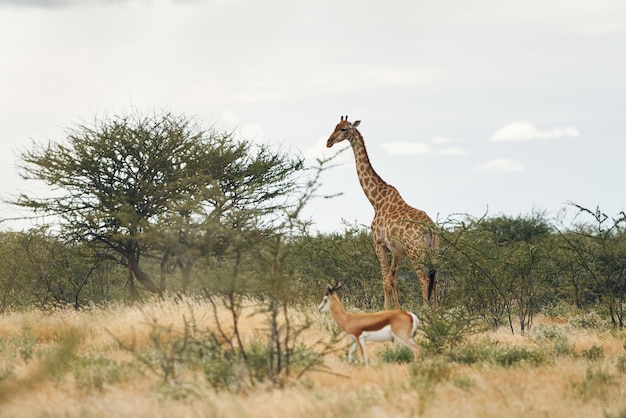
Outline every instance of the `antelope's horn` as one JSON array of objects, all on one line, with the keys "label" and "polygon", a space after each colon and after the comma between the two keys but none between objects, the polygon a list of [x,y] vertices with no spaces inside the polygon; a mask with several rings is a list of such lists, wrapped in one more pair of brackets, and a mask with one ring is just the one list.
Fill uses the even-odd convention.
[{"label": "antelope's horn", "polygon": [[332,290],[335,291],[339,290],[343,285],[342,283],[335,281],[335,283],[332,287]]}]

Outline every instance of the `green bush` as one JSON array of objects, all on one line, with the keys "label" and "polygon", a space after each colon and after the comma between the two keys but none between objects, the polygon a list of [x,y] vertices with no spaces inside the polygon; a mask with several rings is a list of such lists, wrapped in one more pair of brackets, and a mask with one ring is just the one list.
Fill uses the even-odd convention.
[{"label": "green bush", "polygon": [[537,366],[547,363],[550,359],[548,354],[543,350],[535,350],[520,346],[499,346],[487,341],[483,343],[477,343],[465,344],[454,350],[450,354],[451,361],[467,364],[474,364],[483,362],[494,364],[505,367],[510,367],[517,364],[524,363]]},{"label": "green bush", "polygon": [[413,361],[414,357],[412,350],[405,346],[398,343],[393,345],[386,345],[384,349],[378,353],[378,357],[382,362],[387,363],[409,363]]},{"label": "green bush", "polygon": [[618,357],[616,361],[617,361],[616,366],[617,370],[622,374],[626,374],[626,355],[621,355],[623,356]]},{"label": "green bush", "polygon": [[30,361],[33,357],[35,349],[37,342],[37,337],[32,332],[31,326],[25,323],[22,327],[22,331],[19,335],[14,338],[14,342],[17,346],[18,352],[21,359],[25,362]]},{"label": "green bush", "polygon": [[416,388],[427,386],[431,387],[437,384],[451,379],[454,369],[452,364],[443,357],[436,357],[436,358],[414,363],[409,370],[411,387],[418,387]]},{"label": "green bush", "polygon": [[433,403],[435,394],[435,389],[438,384],[442,382],[452,380],[454,368],[452,364],[443,357],[435,357],[435,358],[413,363],[409,370],[409,383],[412,388],[416,389],[419,394],[420,403],[418,411],[419,415],[423,415],[427,407]]},{"label": "green bush", "polygon": [[583,400],[588,401],[592,399],[605,399],[609,390],[614,384],[616,379],[615,376],[604,370],[600,369],[588,368],[585,377],[579,382],[573,382],[572,387],[576,395],[580,396]]},{"label": "green bush", "polygon": [[577,328],[589,329],[594,330],[605,330],[611,328],[608,322],[602,319],[600,315],[594,311],[590,311],[589,313],[582,313],[574,316],[569,319],[568,323],[573,326]]},{"label": "green bush", "polygon": [[495,363],[504,367],[509,367],[522,362],[527,363],[534,366],[538,366],[546,363],[550,360],[544,351],[534,350],[525,347],[515,346],[510,347],[506,347],[495,350],[493,360]]},{"label": "green bush", "polygon": [[493,357],[494,347],[490,341],[486,341],[481,343],[470,343],[464,344],[455,349],[450,352],[450,359],[455,362],[469,365],[483,362],[488,360]]},{"label": "green bush", "polygon": [[419,330],[426,339],[421,343],[425,350],[432,353],[441,354],[458,346],[470,335],[481,331],[485,329],[483,325],[465,311],[461,309],[438,310],[426,309],[419,315],[421,321]]},{"label": "green bush", "polygon": [[103,390],[107,384],[114,384],[120,382],[129,370],[128,365],[112,362],[107,356],[100,354],[89,354],[88,356],[76,358],[72,363],[72,372],[75,378],[76,384],[80,389],[89,393],[95,391],[99,392]]},{"label": "green bush", "polygon": [[598,361],[604,358],[604,348],[601,346],[592,345],[589,349],[583,349],[581,352],[582,357],[588,360],[593,362]]},{"label": "green bush", "polygon": [[560,356],[566,356],[572,354],[573,350],[573,345],[569,343],[569,339],[563,330],[553,326],[540,325],[534,329],[534,338],[542,349],[546,350]]}]

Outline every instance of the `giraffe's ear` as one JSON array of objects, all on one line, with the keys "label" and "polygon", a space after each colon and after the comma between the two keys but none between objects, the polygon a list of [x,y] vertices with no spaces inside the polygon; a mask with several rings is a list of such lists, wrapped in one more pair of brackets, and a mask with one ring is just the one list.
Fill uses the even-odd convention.
[{"label": "giraffe's ear", "polygon": [[356,121],[352,123],[352,127],[356,128],[357,127],[359,126],[361,121],[359,120]]}]

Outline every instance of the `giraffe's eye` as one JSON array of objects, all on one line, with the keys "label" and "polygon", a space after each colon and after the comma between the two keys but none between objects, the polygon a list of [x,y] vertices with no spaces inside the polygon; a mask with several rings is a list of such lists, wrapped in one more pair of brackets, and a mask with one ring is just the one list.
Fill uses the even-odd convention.
[{"label": "giraffe's eye", "polygon": [[340,130],[343,132],[347,131],[347,128],[341,128]]}]

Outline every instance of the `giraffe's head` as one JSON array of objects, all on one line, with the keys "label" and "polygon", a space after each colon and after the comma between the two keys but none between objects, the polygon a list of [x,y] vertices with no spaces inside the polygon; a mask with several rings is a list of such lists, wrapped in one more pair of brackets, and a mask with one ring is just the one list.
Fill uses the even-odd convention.
[{"label": "giraffe's head", "polygon": [[335,129],[327,141],[326,147],[331,148],[334,144],[342,141],[347,139],[351,140],[354,134],[354,130],[360,125],[360,121],[356,121],[352,123],[348,122],[348,116],[341,116],[341,121],[337,124]]}]

